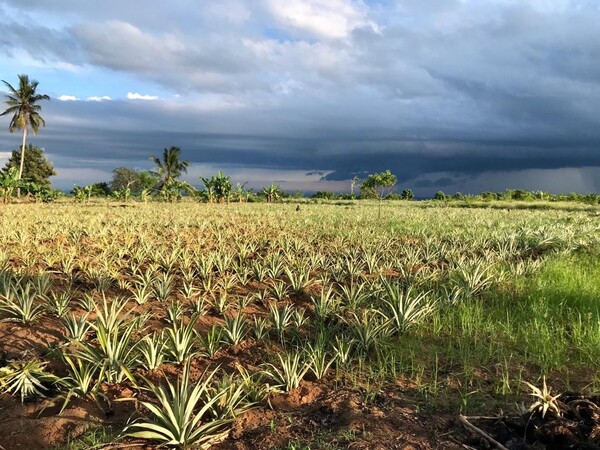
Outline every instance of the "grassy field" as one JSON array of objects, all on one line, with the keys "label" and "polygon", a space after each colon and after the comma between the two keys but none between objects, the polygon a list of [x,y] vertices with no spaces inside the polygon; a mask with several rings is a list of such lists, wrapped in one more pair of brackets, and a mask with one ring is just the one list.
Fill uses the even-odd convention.
[{"label": "grassy field", "polygon": [[475,205],[445,207],[435,202],[385,202],[379,219],[377,204],[362,201],[327,204],[265,204],[58,203],[51,205],[4,205],[0,210],[0,417],[0,446],[8,448],[91,448],[116,439],[131,445],[217,446],[221,448],[345,448],[352,443],[371,449],[390,440],[449,448],[433,429],[404,436],[392,414],[428,417],[462,414],[495,414],[534,403],[525,381],[541,388],[544,378],[555,392],[598,393],[600,387],[600,220],[595,209],[556,205],[533,209],[508,204],[496,209]]}]

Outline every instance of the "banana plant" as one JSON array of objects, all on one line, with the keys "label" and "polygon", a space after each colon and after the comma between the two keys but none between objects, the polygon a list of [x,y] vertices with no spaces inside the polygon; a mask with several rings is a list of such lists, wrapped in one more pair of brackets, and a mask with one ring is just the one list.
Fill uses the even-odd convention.
[{"label": "banana plant", "polygon": [[10,167],[9,169],[3,172],[0,172],[0,194],[2,197],[4,203],[9,203],[15,192],[23,183],[21,182],[19,174],[19,170],[15,167]]}]

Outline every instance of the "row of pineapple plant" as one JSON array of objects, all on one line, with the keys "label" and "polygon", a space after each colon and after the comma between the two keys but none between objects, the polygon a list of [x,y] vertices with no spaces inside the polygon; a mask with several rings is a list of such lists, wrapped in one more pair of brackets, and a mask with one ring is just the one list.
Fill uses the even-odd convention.
[{"label": "row of pineapple plant", "polygon": [[[63,336],[54,355],[69,374],[61,378],[48,371],[48,356],[18,357],[0,369],[0,391],[23,398],[46,396],[62,400],[64,409],[74,397],[96,402],[103,411],[111,408],[106,386],[125,383],[141,394],[144,415],[134,417],[124,433],[176,446],[209,445],[223,438],[232,420],[247,409],[266,402],[274,392],[295,389],[304,378],[318,379],[346,372],[376,356],[385,343],[432,325],[436,313],[461,303],[479,300],[514,277],[535,273],[549,255],[568,252],[598,244],[598,226],[592,222],[524,216],[504,222],[473,214],[476,224],[465,228],[462,215],[450,211],[450,217],[427,217],[438,220],[429,227],[412,226],[429,215],[412,209],[387,228],[373,225],[370,217],[359,217],[341,222],[338,214],[285,217],[286,212],[240,208],[234,211],[212,208],[208,218],[202,209],[190,213],[188,205],[175,205],[162,212],[142,207],[114,214],[107,210],[80,220],[72,210],[46,223],[42,207],[17,227],[0,222],[0,319],[26,327],[46,320],[59,325]],[[235,371],[217,366],[218,357],[250,341],[264,343],[274,352],[257,367],[238,366]],[[167,365],[179,367],[180,376],[157,383],[148,377]],[[201,365],[213,366],[196,379],[192,380],[192,368]]]}]

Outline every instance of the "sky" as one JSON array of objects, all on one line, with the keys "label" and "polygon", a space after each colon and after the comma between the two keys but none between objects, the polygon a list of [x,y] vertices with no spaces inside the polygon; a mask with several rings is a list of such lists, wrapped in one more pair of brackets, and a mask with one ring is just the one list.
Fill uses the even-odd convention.
[{"label": "sky", "polygon": [[[60,189],[112,179],[112,169],[121,166],[142,170],[153,168],[148,156],[160,156],[165,147],[178,146],[191,165],[185,179],[193,184],[219,170],[255,188],[275,182],[288,191],[350,191],[350,179],[389,169],[398,176],[398,189],[411,188],[417,196],[428,196],[438,191],[472,193],[517,188],[555,192],[600,192],[600,1],[594,0],[243,0],[149,2],[145,1],[0,0],[0,79],[16,85],[21,72],[39,81],[38,91],[53,98],[41,104],[46,126],[28,141],[42,148],[58,170],[52,184]],[[0,162],[21,143],[20,133],[8,133],[8,117],[0,117]]]}]

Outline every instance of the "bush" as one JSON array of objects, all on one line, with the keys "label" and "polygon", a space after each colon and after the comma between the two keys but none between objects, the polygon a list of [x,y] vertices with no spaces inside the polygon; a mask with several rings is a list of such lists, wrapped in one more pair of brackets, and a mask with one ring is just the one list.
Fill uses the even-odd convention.
[{"label": "bush", "polygon": [[406,200],[412,200],[414,199],[414,195],[412,190],[410,189],[404,189],[401,193],[400,195],[401,199]]},{"label": "bush", "polygon": [[324,191],[319,191],[312,195],[312,198],[319,199],[321,199],[332,200],[337,198],[337,195],[335,193]]},{"label": "bush", "polygon": [[492,192],[482,192],[481,195],[482,200],[489,201],[493,200],[497,200],[498,198],[497,194],[496,194]]}]

